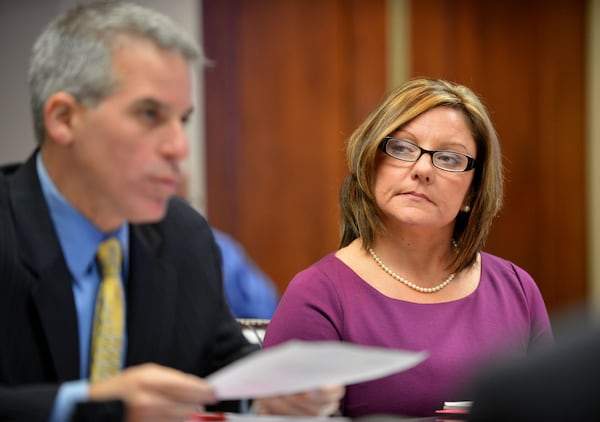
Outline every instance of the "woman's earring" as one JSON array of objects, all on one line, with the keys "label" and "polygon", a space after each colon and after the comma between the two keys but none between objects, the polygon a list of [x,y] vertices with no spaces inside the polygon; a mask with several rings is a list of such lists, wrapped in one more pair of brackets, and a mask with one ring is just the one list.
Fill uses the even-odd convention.
[{"label": "woman's earring", "polygon": [[462,209],[462,211],[466,213],[470,212],[471,208],[470,205],[465,205]]}]

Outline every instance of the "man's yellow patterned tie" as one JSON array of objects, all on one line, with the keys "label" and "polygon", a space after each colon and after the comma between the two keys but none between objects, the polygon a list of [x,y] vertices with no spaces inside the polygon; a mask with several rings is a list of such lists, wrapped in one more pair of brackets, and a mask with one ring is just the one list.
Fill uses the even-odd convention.
[{"label": "man's yellow patterned tie", "polygon": [[97,298],[94,320],[91,350],[91,363],[90,376],[91,382],[98,381],[119,373],[121,369],[124,325],[124,305],[123,290],[121,280],[121,248],[119,242],[116,238],[109,238],[99,245],[97,256],[102,277]]}]

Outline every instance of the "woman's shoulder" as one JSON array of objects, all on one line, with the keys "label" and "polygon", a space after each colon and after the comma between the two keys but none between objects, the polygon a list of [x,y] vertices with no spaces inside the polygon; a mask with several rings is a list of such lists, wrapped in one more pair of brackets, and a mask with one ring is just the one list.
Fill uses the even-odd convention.
[{"label": "woman's shoulder", "polygon": [[292,280],[292,282],[305,282],[305,280],[323,279],[332,280],[336,280],[346,271],[350,269],[340,260],[336,256],[336,251],[327,254],[313,264],[297,273]]},{"label": "woman's shoulder", "polygon": [[537,284],[528,271],[517,264],[507,259],[485,252],[481,252],[482,266],[482,270],[481,274],[482,280],[488,280],[494,283],[500,283],[500,286],[517,285],[522,289],[529,290],[531,289],[538,290]]},{"label": "woman's shoulder", "polygon": [[517,264],[505,258],[486,252],[481,252],[482,265],[489,269],[500,271],[504,271],[519,272],[527,273],[528,272]]},{"label": "woman's shoulder", "polygon": [[336,256],[336,252],[330,252],[317,261],[294,276],[286,288],[285,295],[290,295],[298,297],[303,297],[307,300],[318,300],[327,298],[331,299],[334,298],[345,297],[360,288],[363,283],[356,273],[341,260]]}]

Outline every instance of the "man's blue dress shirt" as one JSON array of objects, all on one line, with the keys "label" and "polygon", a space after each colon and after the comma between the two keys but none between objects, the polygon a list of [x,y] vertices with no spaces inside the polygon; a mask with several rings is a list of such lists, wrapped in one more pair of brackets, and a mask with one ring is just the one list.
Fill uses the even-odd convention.
[{"label": "man's blue dress shirt", "polygon": [[[73,282],[72,286],[77,314],[80,357],[80,380],[87,380],[89,376],[90,347],[96,297],[98,292],[100,277],[95,255],[100,242],[109,237],[117,237],[121,244],[123,252],[123,267],[122,280],[126,280],[128,257],[128,227],[126,223],[113,233],[102,233],[84,216],[67,201],[58,190],[50,178],[43,164],[40,153],[38,154],[36,164],[42,190]],[[59,390],[52,415],[50,421],[64,421],[69,419],[68,415],[73,411],[76,402],[87,399],[88,381],[64,383]],[[126,351],[126,337],[123,345]]]},{"label": "man's blue dress shirt", "polygon": [[279,297],[277,289],[271,280],[254,262],[247,254],[242,245],[230,236],[218,230],[213,228],[213,232],[216,242],[220,249],[223,260],[223,279],[226,298],[232,312],[237,318],[251,318],[270,319],[273,314],[278,303]]}]

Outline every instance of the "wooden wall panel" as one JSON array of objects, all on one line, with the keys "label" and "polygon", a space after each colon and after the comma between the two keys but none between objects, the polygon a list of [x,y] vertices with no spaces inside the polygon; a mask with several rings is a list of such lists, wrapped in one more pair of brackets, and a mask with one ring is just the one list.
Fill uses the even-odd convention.
[{"label": "wooden wall panel", "polygon": [[204,42],[207,56],[215,63],[205,71],[207,122],[207,213],[212,224],[238,238],[261,267],[275,280],[282,292],[294,274],[337,247],[338,237],[338,192],[345,172],[344,141],[382,97],[386,89],[385,0],[331,0],[317,1],[295,0],[203,0]]},{"label": "wooden wall panel", "polygon": [[528,270],[537,281],[550,310],[557,310],[584,301],[587,291],[586,235],[585,102],[585,44],[586,6],[584,1],[536,0],[525,2],[514,0],[499,1],[483,0],[419,0],[411,2],[411,74],[445,78],[466,84],[482,96],[490,111],[501,141],[506,169],[506,189],[505,206],[495,224],[485,249],[513,261]]}]

